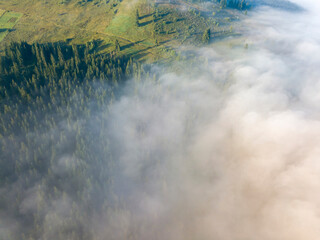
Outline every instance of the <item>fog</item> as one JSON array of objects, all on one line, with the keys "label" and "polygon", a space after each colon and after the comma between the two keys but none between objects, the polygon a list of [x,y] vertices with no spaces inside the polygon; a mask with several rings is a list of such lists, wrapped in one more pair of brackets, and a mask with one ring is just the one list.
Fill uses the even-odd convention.
[{"label": "fog", "polygon": [[[153,72],[160,76],[156,79],[144,79],[128,81],[122,91],[122,96],[109,105],[105,112],[98,112],[88,125],[94,134],[101,131],[106,140],[98,139],[90,148],[106,145],[114,162],[105,161],[111,156],[102,156],[98,150],[95,157],[101,159],[100,164],[91,169],[106,169],[106,175],[99,178],[105,182],[105,189],[87,191],[88,196],[93,194],[98,203],[105,196],[113,201],[85,219],[83,239],[124,240],[128,239],[151,240],[163,239],[170,240],[307,240],[317,240],[320,235],[320,87],[320,4],[314,0],[295,0],[290,6],[296,5],[299,11],[275,7],[271,4],[260,6],[249,12],[241,24],[240,32],[243,36],[232,40],[233,44],[216,43],[202,48],[186,46],[180,49],[182,56],[188,51],[195,55],[197,64],[177,63],[179,71],[161,66],[153,66]],[[66,226],[73,219],[68,211],[75,208],[79,217],[92,206],[77,202],[68,192],[63,196],[46,203],[47,208],[43,215],[43,229],[38,239],[63,239],[64,235],[58,235],[58,230],[61,226],[57,219],[65,219]],[[0,194],[14,197],[17,191],[23,191],[20,213],[32,215],[40,204],[42,196],[37,193],[44,185],[40,180],[30,189],[18,189],[19,180],[8,189],[0,188]],[[78,166],[84,169],[87,163],[73,156],[57,154],[57,159],[50,161],[52,172],[61,179],[66,178],[67,173]],[[0,239],[10,232],[24,231],[25,227],[7,209],[0,211]],[[63,183],[73,189],[72,181]],[[103,127],[98,119],[105,119],[106,123]],[[66,121],[62,119],[61,124],[65,129]]]},{"label": "fog", "polygon": [[[205,239],[242,240],[246,239],[283,240],[317,239],[320,234],[320,196],[318,190],[320,186],[320,124],[319,120],[320,60],[319,4],[314,1],[295,1],[305,10],[296,12],[266,7],[255,9],[244,22],[243,32],[248,49],[241,47],[210,47],[193,51],[207,59],[208,64],[203,64],[192,70],[186,70],[187,74],[163,74],[157,83],[129,83],[128,93],[112,107],[110,127],[115,144],[114,149],[121,165],[117,186],[130,210],[130,215],[110,220],[116,224],[103,226],[102,234],[117,232],[119,220],[129,229],[134,228],[140,239]],[[121,239],[129,236],[119,234],[114,239]]]}]

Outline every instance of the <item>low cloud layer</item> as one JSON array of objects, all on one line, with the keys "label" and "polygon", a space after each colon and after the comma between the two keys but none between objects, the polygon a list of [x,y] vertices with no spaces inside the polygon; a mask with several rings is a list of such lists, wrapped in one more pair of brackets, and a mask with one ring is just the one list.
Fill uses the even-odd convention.
[{"label": "low cloud layer", "polygon": [[[83,232],[82,239],[125,240],[129,239],[206,240],[317,240],[320,235],[320,144],[320,31],[320,4],[312,0],[294,0],[295,4],[302,7],[305,11],[285,11],[268,7],[257,8],[248,14],[242,26],[242,35],[232,47],[228,44],[215,44],[210,47],[192,50],[200,59],[198,65],[181,67],[184,73],[174,73],[168,70],[156,80],[132,80],[127,83],[121,98],[113,101],[105,112],[94,113],[93,120],[85,125],[91,130],[88,137],[100,134],[92,146],[81,143],[79,149],[93,148],[94,156],[87,156],[98,165],[88,167],[88,162],[70,155],[47,156],[52,166],[47,183],[36,178],[34,187],[27,189],[18,188],[20,179],[9,187],[0,189],[0,194],[22,198],[19,210],[21,215],[33,215],[41,207],[46,210],[34,217],[43,220],[38,239],[76,239],[69,235],[69,229]],[[28,224],[24,225],[11,214],[9,208],[0,210],[0,239],[19,231],[28,233]],[[52,179],[59,179],[61,188],[67,190],[61,195],[52,193],[50,202],[45,202],[42,189],[51,184]],[[94,177],[83,180],[81,173]],[[96,177],[99,184],[93,185],[90,181]],[[61,125],[68,130],[66,120],[62,120]],[[108,198],[108,204],[103,204],[104,198]],[[74,219],[75,215],[79,223],[79,229]],[[82,124],[81,118],[74,127]],[[67,231],[58,231],[66,226]],[[108,152],[108,157],[100,153]]]},{"label": "low cloud layer", "polygon": [[[296,2],[306,10],[301,12],[286,12],[265,7],[253,12],[245,22],[244,32],[249,48],[220,49],[210,48],[197,50],[199,54],[208,59],[208,65],[200,67],[202,74],[194,73],[198,76],[168,74],[161,76],[158,83],[139,83],[139,92],[135,91],[118,101],[111,110],[113,122],[109,124],[115,141],[116,156],[121,163],[119,192],[123,186],[123,197],[130,210],[130,217],[125,217],[128,228],[133,227],[140,239],[207,239],[240,240],[248,239],[283,240],[317,239],[320,234],[320,198],[318,191],[320,184],[320,144],[319,70],[320,62],[319,5],[313,1]],[[131,84],[127,89],[134,89]]]}]

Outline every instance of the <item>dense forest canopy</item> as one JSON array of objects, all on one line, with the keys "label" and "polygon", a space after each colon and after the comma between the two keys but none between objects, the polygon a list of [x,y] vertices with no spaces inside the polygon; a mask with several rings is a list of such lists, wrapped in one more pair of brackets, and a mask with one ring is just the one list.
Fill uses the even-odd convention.
[{"label": "dense forest canopy", "polygon": [[[211,2],[211,11],[197,4],[197,1],[187,2],[162,2],[140,1],[135,2],[112,0],[73,0],[12,2],[0,3],[0,22],[4,28],[0,37],[2,51],[0,60],[0,215],[6,217],[5,225],[5,229],[0,231],[0,239],[11,240],[53,240],[94,240],[106,238],[94,232],[93,222],[100,218],[108,218],[107,222],[111,224],[116,211],[131,214],[118,189],[114,184],[119,177],[119,160],[115,151],[122,144],[114,143],[107,129],[110,124],[109,111],[113,104],[123,93],[123,87],[128,79],[139,83],[145,79],[153,83],[157,80],[151,73],[149,65],[140,63],[146,60],[154,61],[167,59],[167,65],[182,57],[177,53],[176,44],[208,45],[215,39],[232,36],[230,14],[225,11],[224,7],[233,7],[244,11],[244,1],[230,1],[224,6],[222,2]],[[130,237],[136,240],[142,230],[137,226],[130,231],[138,233]],[[140,123],[136,131],[143,133],[144,125]]]},{"label": "dense forest canopy", "polygon": [[[86,45],[71,46],[64,43],[28,44],[24,42],[10,44],[5,50],[5,55],[1,57],[0,71],[0,113],[0,187],[1,191],[0,208],[8,218],[15,216],[16,226],[14,230],[8,228],[7,235],[0,237],[6,239],[71,239],[93,239],[87,223],[94,214],[98,214],[102,208],[114,207],[115,196],[112,196],[112,181],[115,164],[109,146],[108,139],[104,134],[103,128],[107,121],[107,110],[119,93],[118,89],[126,79],[143,76],[144,72],[141,68],[140,64],[124,56],[119,56],[115,53],[105,55],[96,53],[97,42],[91,42]],[[58,216],[55,211],[47,212],[59,202],[63,204],[71,204],[64,216]],[[30,208],[20,209],[29,194],[31,198],[38,196]],[[51,230],[45,230],[47,218],[54,218],[56,226]]]},{"label": "dense forest canopy", "polygon": [[[286,1],[265,0],[24,0],[0,0],[0,240],[195,240],[249,240],[255,237],[270,240],[295,240],[296,236],[311,240],[318,240],[320,221],[313,206],[317,206],[319,201],[313,194],[318,188],[317,164],[311,163],[298,169],[302,157],[316,159],[319,151],[316,139],[319,135],[318,116],[318,62],[320,57],[317,31],[319,14],[311,15],[311,24],[299,5]],[[301,205],[295,219],[287,202],[296,191]],[[310,226],[303,225],[301,233],[282,231],[288,225],[300,229],[300,213]],[[312,194],[306,194],[301,189],[305,179],[311,182]],[[287,173],[297,169],[298,176],[286,179]],[[312,179],[299,174],[309,168]],[[279,216],[279,209],[287,210],[285,217]],[[290,184],[288,193],[281,190]],[[269,6],[255,11],[258,6]],[[270,231],[270,225],[279,231]]]}]

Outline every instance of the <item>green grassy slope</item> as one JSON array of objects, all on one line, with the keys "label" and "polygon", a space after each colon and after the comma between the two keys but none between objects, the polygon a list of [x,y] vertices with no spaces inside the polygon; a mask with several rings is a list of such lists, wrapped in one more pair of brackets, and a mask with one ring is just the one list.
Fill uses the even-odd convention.
[{"label": "green grassy slope", "polygon": [[22,16],[23,14],[15,12],[3,10],[1,10],[0,13],[0,42],[3,40],[10,31],[16,24]]},{"label": "green grassy slope", "polygon": [[[218,41],[236,33],[236,20],[243,16],[243,12],[227,9],[221,9],[218,4],[212,3],[206,5],[189,3],[181,0],[171,3],[156,2],[143,0],[134,1],[130,0],[94,0],[90,1],[68,0],[53,0],[49,1],[37,0],[0,0],[0,9],[7,11],[0,20],[0,29],[2,23],[9,28],[15,27],[10,31],[3,31],[0,35],[0,48],[12,41],[43,42],[67,41],[73,44],[82,44],[97,39],[102,40],[100,51],[109,52],[114,50],[114,44],[117,39],[121,46],[121,52],[143,60],[155,61],[160,58],[162,59],[171,58],[176,55],[174,50],[182,44],[200,45],[203,32],[210,27],[212,34],[211,42]],[[17,22],[8,23],[8,13],[17,15]],[[136,24],[136,9],[139,9],[139,25]]]}]

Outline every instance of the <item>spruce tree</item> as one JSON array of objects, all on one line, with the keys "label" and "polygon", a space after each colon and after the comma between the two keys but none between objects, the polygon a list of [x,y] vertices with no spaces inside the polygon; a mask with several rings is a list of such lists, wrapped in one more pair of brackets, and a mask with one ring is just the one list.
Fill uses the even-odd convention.
[{"label": "spruce tree", "polygon": [[139,11],[140,10],[136,9],[136,19],[135,23],[138,28],[140,26],[139,22],[140,16],[139,15]]},{"label": "spruce tree", "polygon": [[115,50],[116,52],[120,52],[121,51],[121,47],[119,42],[117,39],[115,42]]},{"label": "spruce tree", "polygon": [[203,34],[202,39],[202,41],[203,43],[208,44],[211,37],[211,31],[208,27],[208,30],[207,28]]}]

